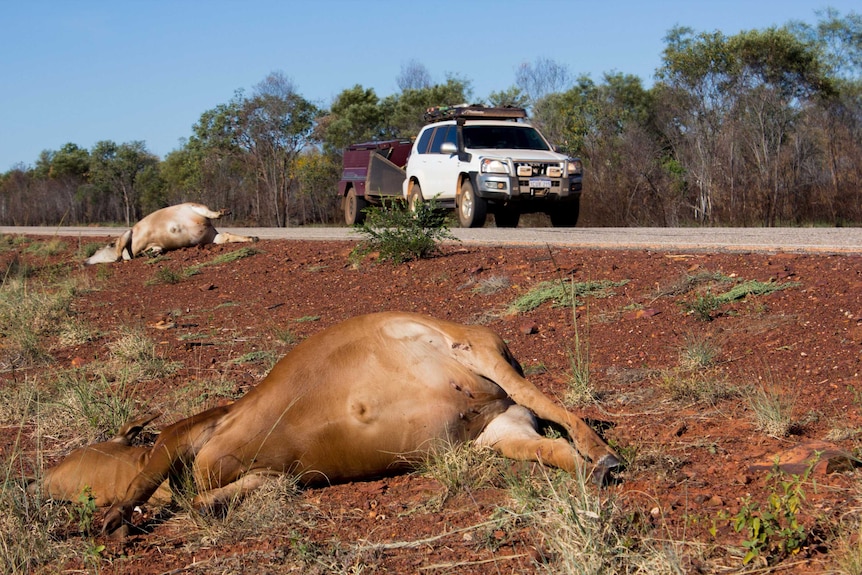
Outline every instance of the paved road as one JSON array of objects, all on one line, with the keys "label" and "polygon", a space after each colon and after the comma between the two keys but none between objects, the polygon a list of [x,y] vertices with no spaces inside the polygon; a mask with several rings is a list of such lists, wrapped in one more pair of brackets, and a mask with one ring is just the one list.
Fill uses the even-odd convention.
[{"label": "paved road", "polygon": [[[703,251],[748,251],[862,254],[862,228],[570,228],[528,228],[502,229],[489,227],[476,229],[452,229],[453,234],[464,242],[469,244],[518,246],[531,245],[550,245],[610,249],[649,249]],[[359,240],[363,237],[347,227],[245,228],[218,228],[224,231],[257,236],[264,239],[329,240]],[[118,235],[122,228],[70,227],[0,227],[0,234],[22,234],[85,237]]]}]

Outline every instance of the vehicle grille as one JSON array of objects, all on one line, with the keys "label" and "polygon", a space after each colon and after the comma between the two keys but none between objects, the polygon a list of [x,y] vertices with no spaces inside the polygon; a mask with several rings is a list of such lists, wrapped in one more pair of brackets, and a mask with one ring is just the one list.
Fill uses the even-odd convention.
[{"label": "vehicle grille", "polygon": [[521,162],[515,161],[516,173],[520,173],[517,169],[523,166],[529,166],[532,171],[532,176],[544,176],[548,175],[549,168],[553,167],[560,168],[560,163],[534,162]]}]

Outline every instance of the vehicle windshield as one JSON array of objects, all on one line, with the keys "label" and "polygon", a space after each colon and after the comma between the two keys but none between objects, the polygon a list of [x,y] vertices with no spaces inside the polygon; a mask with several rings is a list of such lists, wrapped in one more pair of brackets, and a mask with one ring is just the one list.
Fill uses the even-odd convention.
[{"label": "vehicle windshield", "polygon": [[475,149],[507,149],[550,150],[548,144],[534,128],[527,126],[513,125],[504,126],[466,125],[463,130],[465,147]]}]

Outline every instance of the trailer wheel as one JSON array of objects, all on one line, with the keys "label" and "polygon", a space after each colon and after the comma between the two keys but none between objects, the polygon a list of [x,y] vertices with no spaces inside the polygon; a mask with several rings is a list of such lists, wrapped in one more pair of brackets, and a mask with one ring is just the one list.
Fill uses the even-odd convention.
[{"label": "trailer wheel", "polygon": [[345,223],[349,226],[358,225],[363,223],[366,215],[363,211],[368,205],[367,200],[363,197],[357,195],[355,189],[351,187],[348,192],[344,200],[344,211]]},{"label": "trailer wheel", "polygon": [[464,228],[471,228],[484,226],[487,216],[488,204],[487,200],[476,195],[469,179],[464,179],[461,185],[460,194],[457,203],[457,212],[460,225]]}]

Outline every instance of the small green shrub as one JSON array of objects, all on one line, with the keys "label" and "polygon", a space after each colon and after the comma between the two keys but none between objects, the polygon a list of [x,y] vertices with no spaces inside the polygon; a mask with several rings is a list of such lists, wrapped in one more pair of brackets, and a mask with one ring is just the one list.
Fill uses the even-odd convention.
[{"label": "small green shrub", "polygon": [[741,545],[746,550],[742,564],[747,564],[759,557],[768,565],[772,565],[789,556],[797,554],[805,543],[808,536],[807,529],[800,523],[799,514],[802,505],[805,500],[803,485],[814,466],[809,466],[803,475],[789,475],[780,470],[777,463],[767,477],[767,481],[771,483],[771,490],[764,505],[752,501],[750,497],[745,498],[738,513],[730,518],[733,529],[745,537]]},{"label": "small green shrub", "polygon": [[371,253],[378,252],[380,260],[398,264],[413,260],[427,258],[439,252],[439,243],[444,240],[457,240],[447,226],[445,213],[437,209],[435,202],[431,201],[419,202],[413,212],[405,209],[395,201],[385,202],[381,207],[374,206],[366,209],[366,219],[356,231],[366,237],[353,251],[350,257],[356,262]]}]

